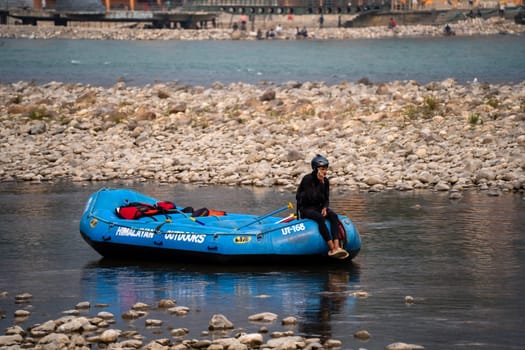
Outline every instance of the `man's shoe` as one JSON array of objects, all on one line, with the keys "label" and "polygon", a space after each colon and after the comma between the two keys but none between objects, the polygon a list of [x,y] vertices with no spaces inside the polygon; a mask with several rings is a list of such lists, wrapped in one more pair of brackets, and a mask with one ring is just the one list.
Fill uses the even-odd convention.
[{"label": "man's shoe", "polygon": [[339,259],[344,259],[348,258],[349,254],[347,251],[339,247],[334,256],[338,258]]},{"label": "man's shoe", "polygon": [[350,254],[343,249],[340,248],[332,252],[333,251],[329,251],[328,255],[331,257],[339,259],[344,259],[348,257],[349,255]]}]

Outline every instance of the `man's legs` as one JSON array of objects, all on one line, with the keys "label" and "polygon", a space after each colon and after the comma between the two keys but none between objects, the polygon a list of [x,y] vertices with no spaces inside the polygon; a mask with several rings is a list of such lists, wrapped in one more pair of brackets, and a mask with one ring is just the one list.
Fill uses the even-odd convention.
[{"label": "man's legs", "polygon": [[[306,208],[301,211],[302,217],[311,219],[317,222],[319,229],[321,235],[326,242],[330,250],[329,256],[334,254],[341,249],[339,245],[338,236],[332,233],[337,232],[337,225],[331,223],[332,227],[336,227],[334,232],[334,228],[329,232],[328,228],[325,221],[327,218],[323,216],[319,211],[314,208]],[[337,222],[337,215],[329,210],[328,216],[334,215]],[[328,219],[332,222],[329,216]]]},{"label": "man's legs", "polygon": [[339,247],[339,221],[338,217],[336,213],[330,209],[327,210],[327,215],[326,219],[328,219],[330,223],[330,227],[331,239],[335,242],[337,242],[337,246]]},{"label": "man's legs", "polygon": [[330,222],[330,226],[331,238],[334,243],[334,249],[344,252],[344,254],[342,254],[340,258],[344,258],[348,257],[349,253],[341,247],[344,244],[339,242],[339,221],[338,217],[336,213],[330,209],[328,209],[327,212],[327,218]]},{"label": "man's legs", "polygon": [[319,229],[321,235],[326,242],[331,241],[331,238],[330,233],[327,226],[325,222],[325,219],[320,212],[314,208],[306,208],[302,210],[301,209],[301,213],[302,217],[311,219],[317,222]]}]

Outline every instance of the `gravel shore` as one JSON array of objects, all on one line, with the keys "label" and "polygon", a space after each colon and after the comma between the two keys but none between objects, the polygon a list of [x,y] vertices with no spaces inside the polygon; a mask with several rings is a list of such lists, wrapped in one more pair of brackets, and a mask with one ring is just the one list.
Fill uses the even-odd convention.
[{"label": "gravel shore", "polygon": [[[124,40],[230,40],[234,39],[243,40],[256,40],[256,31],[234,31],[228,28],[222,29],[185,30],[167,29],[148,29],[130,28],[122,25],[102,28],[74,26],[66,27],[42,26],[1,25],[0,30],[0,38],[58,39]],[[399,25],[393,30],[383,26],[360,28],[343,28],[331,27],[319,29],[315,24],[308,27],[310,38],[323,40],[328,39],[341,40],[404,37],[435,37],[443,35],[443,25]],[[449,24],[457,36],[491,35],[504,34],[513,35],[525,33],[525,26],[516,24],[512,21],[497,17],[493,17],[486,20],[479,17]],[[296,27],[285,27],[282,33],[275,39],[288,40],[296,40]]]},{"label": "gravel shore", "polygon": [[25,82],[0,85],[0,103],[5,107],[0,114],[1,138],[0,181],[100,181],[122,179],[157,182],[231,185],[280,186],[285,190],[294,190],[301,176],[309,170],[309,161],[317,152],[326,155],[331,161],[330,175],[332,184],[340,188],[372,191],[426,189],[449,192],[454,197],[466,188],[477,188],[496,195],[503,191],[525,191],[525,82],[512,85],[472,83],[459,84],[453,79],[421,85],[414,81],[373,84],[363,79],[358,82],[333,85],[291,82],[282,85],[214,84],[210,88],[172,84],[163,84],[132,87],[120,82],[109,88],[55,82],[42,85]]},{"label": "gravel shore", "polygon": [[[216,314],[211,317],[206,330],[192,330],[183,327],[175,328],[167,326],[163,320],[152,318],[150,314],[154,312],[164,317],[183,317],[194,310],[184,306],[178,306],[175,299],[162,299],[155,305],[138,302],[120,316],[104,310],[107,304],[92,304],[88,301],[79,302],[74,309],[63,311],[60,318],[32,325],[25,329],[20,325],[29,321],[32,313],[25,308],[32,300],[32,295],[28,293],[15,295],[15,302],[22,307],[14,312],[15,324],[5,330],[4,335],[0,335],[0,349],[5,350],[33,349],[38,350],[75,349],[81,350],[98,349],[127,350],[186,350],[195,349],[218,350],[248,350],[252,349],[271,350],[289,350],[342,349],[343,343],[338,339],[324,339],[314,336],[300,336],[295,334],[298,319],[294,316],[282,316],[269,312],[261,312],[247,316],[246,325],[258,326],[257,331],[249,333],[246,329],[235,325],[224,314]],[[385,350],[423,350],[424,346],[397,342],[385,346]],[[145,329],[157,329],[152,333],[162,335],[165,329],[169,334],[149,341],[137,329],[140,321]],[[359,330],[354,333],[354,338],[365,343],[370,337],[370,333],[365,330]],[[115,326],[117,316],[129,324],[127,329],[120,329]],[[282,326],[282,330],[270,332],[268,327],[277,324]],[[348,294],[358,299],[367,297],[366,292],[356,295]],[[0,297],[7,298],[9,293],[0,290]]]}]

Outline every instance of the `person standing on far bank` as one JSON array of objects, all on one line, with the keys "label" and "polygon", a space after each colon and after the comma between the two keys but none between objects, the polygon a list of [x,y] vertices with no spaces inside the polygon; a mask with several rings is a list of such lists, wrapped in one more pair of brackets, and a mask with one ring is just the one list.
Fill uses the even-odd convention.
[{"label": "person standing on far bank", "polygon": [[[317,222],[321,236],[326,241],[329,248],[328,256],[336,258],[343,259],[349,256],[348,252],[341,248],[339,241],[339,220],[337,214],[329,208],[329,201],[330,187],[328,178],[326,176],[329,164],[328,159],[318,154],[311,160],[312,172],[304,176],[301,181],[296,194],[298,212],[302,218],[306,218],[311,219]],[[330,231],[326,224],[327,219],[330,223]]]},{"label": "person standing on far bank", "polygon": [[396,20],[392,17],[391,16],[388,26],[389,29],[393,29],[396,28],[397,24]]}]

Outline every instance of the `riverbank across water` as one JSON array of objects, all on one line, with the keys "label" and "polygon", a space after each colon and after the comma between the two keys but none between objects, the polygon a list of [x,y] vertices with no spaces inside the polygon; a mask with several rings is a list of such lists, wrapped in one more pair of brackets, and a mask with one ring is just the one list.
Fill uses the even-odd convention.
[{"label": "riverbank across water", "polygon": [[422,188],[449,192],[455,197],[465,188],[487,189],[494,193],[525,190],[525,82],[512,85],[476,83],[459,84],[452,79],[421,85],[414,81],[373,84],[363,78],[360,82],[336,84],[290,82],[280,85],[264,84],[252,85],[240,83],[227,85],[216,83],[210,88],[185,86],[172,83],[132,87],[120,82],[108,88],[80,84],[52,83],[42,85],[26,82],[0,85],[0,103],[5,106],[0,115],[1,152],[0,181],[99,181],[121,179],[178,183],[272,186],[294,191],[301,175],[309,170],[309,161],[317,153],[324,153],[331,161],[330,178],[338,188],[377,191],[388,189],[407,190]]},{"label": "riverbank across water", "polygon": [[[256,30],[261,28],[256,28],[252,31],[233,30],[228,28],[219,28],[195,30],[171,29],[151,29],[129,28],[129,24],[110,27],[84,27],[78,26],[64,27],[45,25],[39,26],[1,25],[0,30],[0,38],[63,39],[118,40],[257,40]],[[443,26],[433,25],[398,25],[395,29],[390,29],[386,26],[382,26],[359,28],[341,28],[333,27],[319,28],[317,23],[313,22],[307,27],[309,39],[329,40],[367,39],[378,38],[407,37],[430,37],[443,36]],[[463,36],[506,34],[512,35],[525,33],[525,26],[516,24],[513,21],[497,17],[487,19],[477,18],[470,19],[449,24],[455,35]],[[289,24],[284,26],[281,32],[276,33],[274,39],[289,40],[296,40],[297,29]],[[269,24],[262,28],[264,32],[276,28]]]}]

